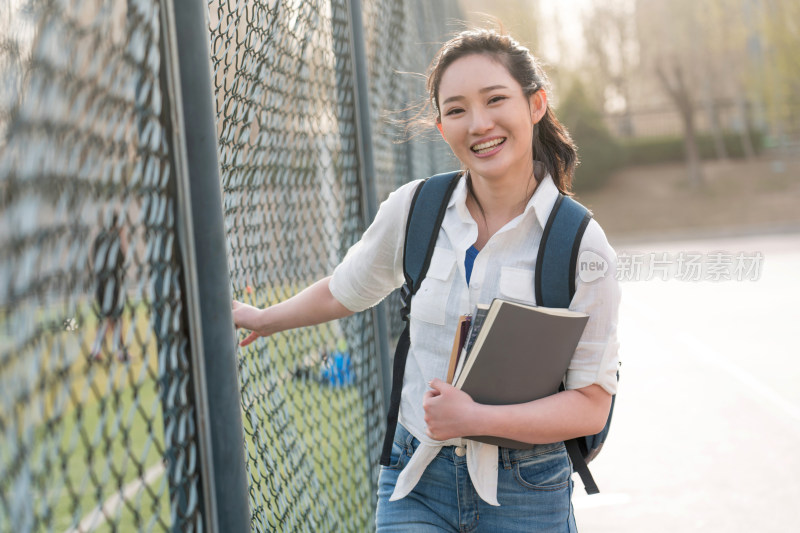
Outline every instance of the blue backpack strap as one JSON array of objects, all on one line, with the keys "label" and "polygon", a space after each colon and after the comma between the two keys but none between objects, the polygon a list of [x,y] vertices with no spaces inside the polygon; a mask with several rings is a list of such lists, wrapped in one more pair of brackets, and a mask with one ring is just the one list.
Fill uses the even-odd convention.
[{"label": "blue backpack strap", "polygon": [[402,309],[401,315],[406,324],[397,344],[393,363],[392,384],[389,409],[387,415],[387,426],[380,461],[380,465],[389,466],[392,448],[399,412],[405,366],[410,343],[408,316],[410,312],[412,296],[416,293],[426,274],[430,264],[438,235],[451,195],[461,176],[461,170],[433,176],[424,181],[416,190],[411,203],[406,228],[404,248],[404,271],[405,283],[401,290]]},{"label": "blue backpack strap", "polygon": [[418,188],[412,201],[406,228],[406,237],[404,247],[404,276],[412,295],[416,293],[428,270],[435,246],[437,236],[443,220],[449,199],[461,175],[461,171],[456,171],[433,176],[424,181]]},{"label": "blue backpack strap", "polygon": [[[544,229],[537,258],[535,278],[535,289],[537,305],[558,308],[568,308],[575,293],[575,276],[580,244],[584,233],[592,217],[591,212],[572,198],[559,194]],[[594,494],[600,492],[588,468],[588,448],[600,436],[591,436],[567,440],[565,444],[575,471],[580,475],[587,493]]]},{"label": "blue backpack strap", "polygon": [[537,259],[535,274],[535,290],[537,305],[556,308],[568,308],[575,292],[575,276],[579,250],[582,237],[592,217],[591,212],[572,198],[559,194],[544,229]]}]

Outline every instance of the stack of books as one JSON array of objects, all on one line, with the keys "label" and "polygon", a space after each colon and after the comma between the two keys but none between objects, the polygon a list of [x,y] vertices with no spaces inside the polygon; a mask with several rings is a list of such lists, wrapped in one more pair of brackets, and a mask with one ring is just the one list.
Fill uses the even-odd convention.
[{"label": "stack of books", "polygon": [[[478,305],[473,314],[461,316],[455,336],[448,371],[447,381],[467,393],[479,404],[502,405],[525,403],[554,394],[558,391],[589,317],[585,314],[568,310],[533,306],[496,298],[490,305]],[[471,439],[511,448],[531,448],[532,444],[491,436],[470,436]]]}]

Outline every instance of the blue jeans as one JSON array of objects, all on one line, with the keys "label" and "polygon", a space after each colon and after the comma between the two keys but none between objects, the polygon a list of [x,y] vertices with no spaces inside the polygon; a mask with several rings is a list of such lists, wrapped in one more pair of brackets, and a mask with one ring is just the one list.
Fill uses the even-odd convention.
[{"label": "blue jeans", "polygon": [[498,496],[499,507],[490,505],[479,498],[472,484],[467,469],[466,456],[459,456],[454,446],[444,447],[433,460],[412,492],[404,498],[393,502],[389,501],[399,475],[420,442],[399,424],[394,439],[390,466],[381,468],[378,487],[378,502],[376,518],[377,533],[418,533],[451,532],[531,533],[536,532],[577,533],[571,501],[572,492],[571,465],[563,443],[539,445],[530,450],[517,450],[500,448],[498,470]]}]

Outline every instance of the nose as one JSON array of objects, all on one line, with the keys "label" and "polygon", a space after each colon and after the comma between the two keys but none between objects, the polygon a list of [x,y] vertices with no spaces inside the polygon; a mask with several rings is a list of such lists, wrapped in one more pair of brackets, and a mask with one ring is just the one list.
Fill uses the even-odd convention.
[{"label": "nose", "polygon": [[485,133],[493,128],[494,124],[493,118],[489,110],[481,108],[475,108],[471,114],[470,133],[479,135]]}]

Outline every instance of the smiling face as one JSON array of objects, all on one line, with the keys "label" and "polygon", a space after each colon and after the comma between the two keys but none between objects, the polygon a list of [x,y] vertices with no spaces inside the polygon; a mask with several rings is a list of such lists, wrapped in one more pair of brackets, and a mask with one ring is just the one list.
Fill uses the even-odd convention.
[{"label": "smiling face", "polygon": [[533,126],[541,117],[546,109],[546,95],[540,90],[529,97],[524,94],[521,86],[501,62],[486,54],[473,54],[457,59],[442,74],[438,95],[440,115],[439,127],[444,138],[460,161],[471,171],[473,178],[496,182],[506,180],[529,179],[533,169],[532,144]]}]

